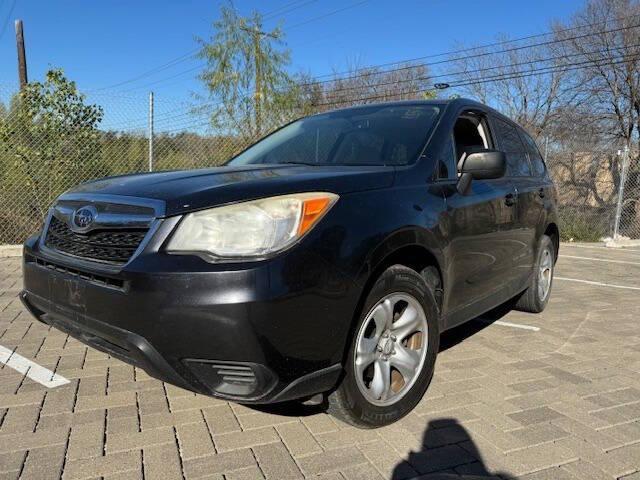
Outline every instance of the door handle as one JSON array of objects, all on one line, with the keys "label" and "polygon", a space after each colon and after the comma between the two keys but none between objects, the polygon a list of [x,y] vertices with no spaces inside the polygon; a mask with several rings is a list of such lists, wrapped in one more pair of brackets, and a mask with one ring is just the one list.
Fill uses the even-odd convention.
[{"label": "door handle", "polygon": [[510,193],[505,196],[505,204],[508,206],[512,206],[515,204],[516,198],[515,194],[511,193]]},{"label": "door handle", "polygon": [[538,194],[540,198],[544,198],[545,196],[545,192],[544,188],[540,188],[538,192]]}]

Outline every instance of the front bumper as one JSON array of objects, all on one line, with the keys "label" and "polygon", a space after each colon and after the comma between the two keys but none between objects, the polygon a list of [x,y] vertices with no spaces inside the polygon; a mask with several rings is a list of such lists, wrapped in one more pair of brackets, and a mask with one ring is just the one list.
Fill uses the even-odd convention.
[{"label": "front bumper", "polygon": [[295,249],[268,261],[229,265],[212,265],[197,257],[166,255],[151,245],[118,272],[105,272],[60,256],[53,257],[39,247],[38,239],[34,237],[26,242],[24,252],[24,290],[21,295],[24,304],[37,318],[106,353],[143,369],[152,376],[172,384],[198,392],[246,403],[268,403],[304,397],[329,390],[338,382],[345,348],[360,293],[352,281],[309,249]]}]

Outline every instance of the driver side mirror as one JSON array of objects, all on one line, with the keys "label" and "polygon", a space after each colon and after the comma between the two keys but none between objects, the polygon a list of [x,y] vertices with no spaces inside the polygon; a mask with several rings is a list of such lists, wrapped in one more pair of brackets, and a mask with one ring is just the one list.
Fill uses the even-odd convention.
[{"label": "driver side mirror", "polygon": [[464,159],[459,178],[457,188],[459,193],[463,195],[467,195],[473,179],[480,180],[494,179],[503,177],[506,170],[506,156],[503,151],[491,150],[484,150],[471,153]]}]

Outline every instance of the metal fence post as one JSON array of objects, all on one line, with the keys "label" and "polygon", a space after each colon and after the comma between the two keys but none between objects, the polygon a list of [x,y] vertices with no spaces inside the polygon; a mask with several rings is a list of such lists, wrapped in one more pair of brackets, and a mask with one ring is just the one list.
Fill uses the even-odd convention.
[{"label": "metal fence post", "polygon": [[622,156],[621,163],[622,163],[619,183],[615,217],[614,232],[613,238],[616,242],[619,238],[619,229],[624,199],[624,190],[625,186],[627,169],[629,161],[629,147],[625,146],[624,150],[622,152]]},{"label": "metal fence post", "polygon": [[545,138],[545,139],[544,158],[545,162],[548,156],[548,150],[549,138],[547,135]]},{"label": "metal fence post", "polygon": [[153,151],[154,135],[154,96],[153,92],[149,92],[149,97],[148,132],[148,168],[149,172],[153,172],[154,161]]}]

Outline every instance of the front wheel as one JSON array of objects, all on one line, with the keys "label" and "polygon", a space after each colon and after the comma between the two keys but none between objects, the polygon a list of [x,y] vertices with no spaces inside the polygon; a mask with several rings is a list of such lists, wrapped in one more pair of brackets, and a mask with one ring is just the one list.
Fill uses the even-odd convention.
[{"label": "front wheel", "polygon": [[438,308],[432,291],[419,273],[403,266],[395,265],[384,271],[372,288],[364,304],[349,350],[345,367],[346,374],[338,389],[329,396],[329,413],[350,424],[363,428],[381,427],[396,421],[411,411],[422,398],[432,378],[439,345]]},{"label": "front wheel", "polygon": [[542,238],[534,271],[529,285],[527,289],[518,299],[515,305],[516,310],[533,313],[540,313],[545,309],[550,297],[554,271],[556,254],[553,240],[545,234]]}]

